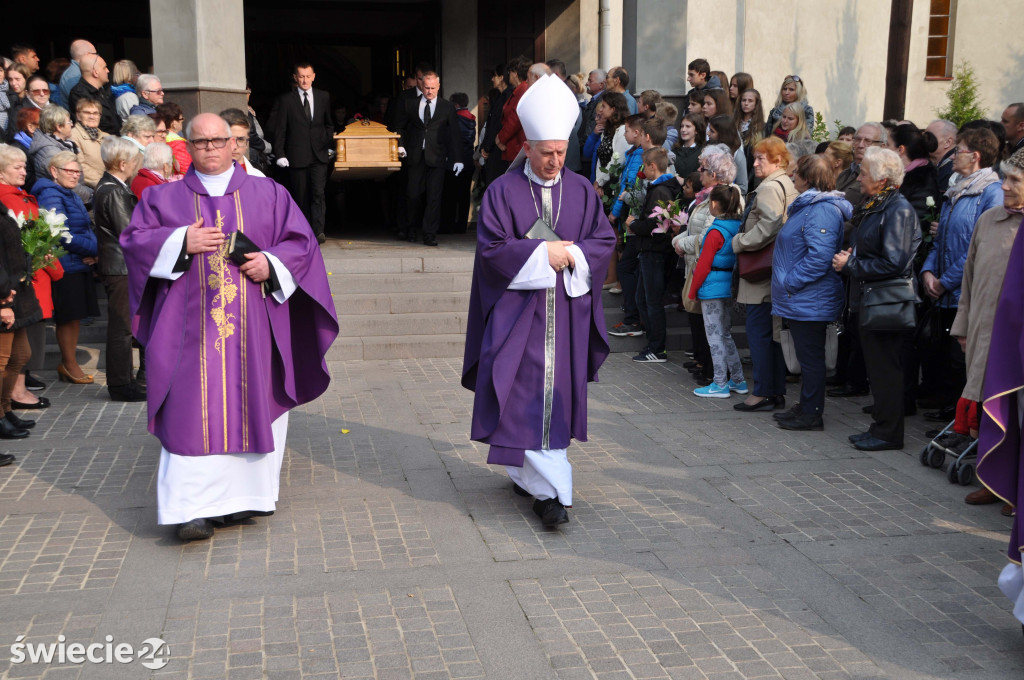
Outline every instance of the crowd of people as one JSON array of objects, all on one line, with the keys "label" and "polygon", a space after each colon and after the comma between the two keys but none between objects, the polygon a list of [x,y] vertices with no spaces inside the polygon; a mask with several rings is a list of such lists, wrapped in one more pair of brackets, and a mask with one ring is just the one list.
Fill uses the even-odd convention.
[{"label": "crowd of people", "polygon": [[[495,68],[477,149],[476,185],[484,188],[506,172],[525,140],[514,110],[533,82],[546,73],[557,74],[577,97],[581,110],[565,157],[565,166],[590,180],[619,239],[603,290],[621,296],[624,318],[607,330],[614,336],[644,336],[647,346],[632,359],[642,363],[666,362],[667,313],[686,312],[694,344],[687,351],[697,397],[744,396],[733,407],[742,412],[772,411],[780,429],[823,430],[825,397],[873,396],[871,428],[850,436],[852,446],[870,451],[904,448],[904,417],[923,407],[929,420],[953,424],[940,443],[960,452],[976,440],[988,337],[1005,264],[1024,202],[1018,183],[1024,164],[1024,103],[1009,104],[999,120],[973,120],[959,127],[948,121],[869,121],[835,130],[831,140],[812,140],[815,117],[806,83],[799,75],[784,76],[773,99],[763,100],[750,73],[727,76],[700,58],[688,63],[687,109],[681,112],[656,91],[629,92],[629,73],[622,67],[569,76],[560,60],[535,65],[523,58]],[[730,331],[737,311],[743,315],[751,359],[746,371]],[[994,502],[996,497],[985,488],[968,496],[969,503]],[[786,390],[789,382],[800,382],[799,399],[786,407]],[[998,239],[991,232],[995,223],[1007,228]]]}]

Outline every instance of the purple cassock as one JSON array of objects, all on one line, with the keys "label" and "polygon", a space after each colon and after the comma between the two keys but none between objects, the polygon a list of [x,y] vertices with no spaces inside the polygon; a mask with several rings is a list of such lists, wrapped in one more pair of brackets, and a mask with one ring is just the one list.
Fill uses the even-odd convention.
[{"label": "purple cassock", "polygon": [[1024,229],[1018,231],[1011,252],[995,317],[984,382],[983,403],[979,433],[977,473],[982,482],[995,494],[1019,510],[1014,518],[1007,554],[1012,562],[1019,564],[1024,547],[1019,500],[1024,498],[1024,477],[1021,466],[1022,449],[1021,416],[1024,401]]},{"label": "purple cassock", "polygon": [[[522,467],[525,450],[566,449],[571,439],[587,440],[587,382],[597,380],[597,371],[609,353],[600,292],[617,238],[603,212],[600,200],[589,181],[574,172],[563,171],[560,182],[548,189],[530,181],[522,171],[511,171],[487,187],[477,225],[478,244],[473,276],[463,371],[462,385],[475,392],[471,439],[490,444],[488,463]],[[562,282],[569,270],[558,272],[554,288],[537,290],[509,290],[509,286],[536,249],[540,241],[522,238],[543,215],[561,239],[578,245],[587,260],[597,292],[570,298]]]},{"label": "purple cassock", "polygon": [[[324,357],[339,329],[320,250],[310,227],[287,191],[273,180],[249,176],[236,164],[224,197],[211,197],[191,168],[182,181],[150,187],[145,191],[120,239],[128,267],[134,336],[147,348],[148,430],[158,437],[165,449],[178,455],[195,456],[240,452],[265,453],[275,450],[271,423],[290,409],[319,397],[330,383]],[[258,247],[279,259],[295,280],[298,289],[282,304],[243,274],[227,256],[226,244],[219,251],[191,256],[187,271],[175,281],[149,276],[164,244],[176,229],[193,223],[202,215],[205,227],[218,226],[226,235],[240,230]]]}]

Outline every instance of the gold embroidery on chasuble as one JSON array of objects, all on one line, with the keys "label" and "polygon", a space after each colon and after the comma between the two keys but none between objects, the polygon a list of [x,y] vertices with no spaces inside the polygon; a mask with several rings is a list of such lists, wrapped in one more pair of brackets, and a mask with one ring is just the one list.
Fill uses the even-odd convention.
[{"label": "gold embroidery on chasuble", "polygon": [[[232,273],[234,265],[229,258],[227,241],[218,250],[198,257],[200,281],[204,284],[200,296],[201,313],[199,359],[201,402],[204,449],[207,454],[212,448],[210,426],[210,407],[211,387],[214,400],[220,391],[221,424],[223,436],[221,451],[229,453],[229,393],[238,394],[233,382],[229,385],[228,372],[229,361],[239,364],[241,391],[240,398],[241,418],[241,446],[235,448],[243,452],[249,449],[247,377],[246,298],[246,277],[239,272],[239,286]],[[213,345],[216,356],[210,356],[207,350],[207,313],[216,330]],[[237,231],[244,231],[241,204],[237,191],[232,194],[236,211]],[[213,225],[223,232],[226,222],[219,208]],[[199,195],[195,194],[196,220],[201,216]]]}]

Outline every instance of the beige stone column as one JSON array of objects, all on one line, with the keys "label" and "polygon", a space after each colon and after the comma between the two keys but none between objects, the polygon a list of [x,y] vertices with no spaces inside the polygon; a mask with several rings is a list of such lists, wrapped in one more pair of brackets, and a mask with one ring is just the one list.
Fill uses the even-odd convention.
[{"label": "beige stone column", "polygon": [[165,90],[165,100],[177,102],[184,109],[186,120],[200,112],[217,112],[230,107],[245,108],[245,54],[243,0],[150,0],[150,7],[154,68]]},{"label": "beige stone column", "polygon": [[442,92],[445,98],[456,92],[465,92],[468,96],[471,109],[477,114],[475,108],[479,95],[479,75],[477,41],[477,0],[443,0],[442,7],[441,48],[441,73]]}]

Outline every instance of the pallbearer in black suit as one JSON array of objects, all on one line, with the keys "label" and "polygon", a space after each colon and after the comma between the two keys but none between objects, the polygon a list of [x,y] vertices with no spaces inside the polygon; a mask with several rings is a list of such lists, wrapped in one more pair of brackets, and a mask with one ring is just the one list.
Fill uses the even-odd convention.
[{"label": "pallbearer in black suit", "polygon": [[290,193],[310,223],[319,242],[324,243],[325,204],[324,195],[333,148],[333,125],[329,93],[311,88],[315,75],[312,65],[303,62],[296,65],[293,75],[297,87],[277,99],[272,109],[268,123],[272,147],[278,155],[277,166],[287,169]]},{"label": "pallbearer in black suit", "polygon": [[436,73],[428,72],[423,75],[421,88],[422,96],[415,99],[405,99],[396,119],[396,130],[402,135],[399,155],[405,158],[408,171],[407,195],[409,202],[408,221],[404,229],[410,241],[415,241],[421,228],[423,243],[429,246],[437,246],[436,235],[440,225],[440,214],[445,173],[450,169],[457,175],[464,170],[464,163],[458,162],[459,132],[455,109],[451,103],[438,97],[440,82]]}]

